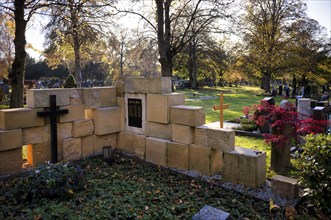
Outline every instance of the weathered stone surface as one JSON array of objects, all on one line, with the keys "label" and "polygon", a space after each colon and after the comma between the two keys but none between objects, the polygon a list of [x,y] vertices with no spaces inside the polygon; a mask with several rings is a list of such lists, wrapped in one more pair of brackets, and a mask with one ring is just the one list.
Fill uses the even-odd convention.
[{"label": "weathered stone surface", "polygon": [[100,135],[115,133],[120,131],[120,108],[118,107],[109,107],[105,108],[91,109],[85,111],[87,117],[91,119],[93,119],[95,128],[94,130],[95,134]]},{"label": "weathered stone surface", "polygon": [[115,134],[107,134],[105,135],[94,135],[94,148],[95,154],[98,154],[103,152],[103,147],[107,146],[111,146],[113,150],[114,149],[115,149],[117,145],[117,135]]},{"label": "weathered stone surface", "polygon": [[311,115],[311,99],[307,98],[300,98],[302,99],[298,99],[298,102],[297,111],[300,115],[301,117],[305,119],[305,118],[309,118]]},{"label": "weathered stone surface", "polygon": [[185,98],[183,94],[177,93],[172,93],[170,94],[147,94],[147,121],[154,122],[165,123],[169,123],[170,117],[170,113],[169,109],[171,106],[184,105],[185,103]]},{"label": "weathered stone surface", "polygon": [[[125,96],[125,116],[126,124],[125,131],[131,132],[137,134],[143,134],[145,133],[146,119],[146,94],[130,94],[126,93]],[[139,127],[129,126],[128,106],[128,100],[130,99],[140,99],[141,101],[141,111],[142,123],[141,127]]]},{"label": "weathered stone surface", "polygon": [[28,108],[39,108],[50,107],[50,95],[56,95],[56,105],[58,106],[62,106],[69,105],[69,94],[67,90],[65,89],[32,89],[26,91],[26,103]]},{"label": "weathered stone surface", "polygon": [[89,88],[85,88],[83,89],[83,93],[85,108],[88,109],[95,109],[99,108],[112,107],[116,106],[116,87],[111,86],[109,87],[105,87]]},{"label": "weathered stone surface", "polygon": [[115,81],[116,91],[116,96],[119,97],[124,97],[125,93],[124,92],[124,79],[119,79]]},{"label": "weathered stone surface", "polygon": [[178,168],[180,169],[189,170],[189,147],[188,145],[174,142],[171,142],[167,143],[167,165],[170,167]]},{"label": "weathered stone surface", "polygon": [[208,176],[217,174],[222,172],[223,160],[223,154],[221,150],[208,148],[201,147],[194,145],[190,145],[190,152],[189,150],[190,156],[190,170],[194,170],[204,175],[208,175]]},{"label": "weathered stone surface", "polygon": [[0,129],[8,130],[33,127],[42,126],[44,125],[44,118],[42,117],[38,117],[37,114],[38,111],[43,111],[43,109],[20,108],[19,108],[15,108],[11,109],[4,109],[0,110]]},{"label": "weathered stone surface", "polygon": [[120,132],[118,133],[117,134],[117,149],[129,152],[133,152],[133,133],[127,132]]},{"label": "weathered stone surface", "polygon": [[146,136],[151,137],[163,139],[171,140],[172,128],[170,124],[166,124],[151,122],[146,122],[145,133]]},{"label": "weathered stone surface", "polygon": [[186,126],[182,125],[172,124],[172,141],[186,144],[190,144],[194,143],[195,138],[194,133],[194,128],[190,126]]},{"label": "weathered stone surface", "polygon": [[17,148],[19,149],[14,149],[6,151],[1,151],[0,154],[0,174],[4,174],[14,172],[20,171],[22,168],[22,162],[23,164],[22,157],[22,148]]},{"label": "weathered stone surface", "polygon": [[81,138],[65,138],[67,139],[62,139],[63,157],[66,160],[73,160],[81,158]]},{"label": "weathered stone surface", "polygon": [[229,151],[234,149],[235,141],[235,134],[234,130],[230,129],[226,129],[220,128],[215,126],[215,122],[210,124],[206,124],[202,126],[199,126],[195,128],[195,144],[199,146],[208,148],[219,149],[225,151]]},{"label": "weathered stone surface", "polygon": [[72,135],[73,125],[72,127],[72,122],[66,122],[68,123],[63,123],[57,124],[57,137],[60,139],[68,138],[73,137]]},{"label": "weathered stone surface", "polygon": [[120,131],[125,131],[125,119],[126,115],[125,117],[126,112],[125,107],[125,98],[123,97],[117,97],[117,105],[119,106],[120,110],[120,118],[118,119],[120,122]]},{"label": "weathered stone surface", "polygon": [[230,213],[223,211],[219,209],[217,209],[213,207],[206,205],[197,213],[192,217],[192,220],[225,220],[229,219],[230,215]]},{"label": "weathered stone surface", "polygon": [[88,156],[93,155],[95,154],[94,147],[94,135],[90,135],[88,136],[82,137],[81,140],[81,149],[82,157],[84,158]]},{"label": "weathered stone surface", "polygon": [[73,137],[80,137],[87,136],[93,134],[94,130],[94,126],[93,121],[92,119],[85,119],[83,120],[78,120],[73,122]]},{"label": "weathered stone surface", "polygon": [[170,107],[170,123],[175,124],[191,126],[199,126],[204,124],[205,122],[205,115],[203,107],[191,106],[180,105],[178,106],[174,106]]},{"label": "weathered stone surface", "polygon": [[132,136],[132,147],[134,154],[138,156],[139,158],[144,159],[145,159],[146,143],[146,137],[144,135],[140,135],[134,134]]},{"label": "weathered stone surface", "polygon": [[297,198],[299,197],[299,189],[298,180],[293,178],[288,177],[279,175],[276,175],[271,178],[271,187],[272,191],[283,197],[290,199]]},{"label": "weathered stone surface", "polygon": [[32,166],[38,166],[43,164],[46,162],[51,160],[51,143],[49,142],[43,142],[45,143],[29,144],[28,147],[27,154],[28,160],[28,164]]},{"label": "weathered stone surface", "polygon": [[41,127],[28,128],[22,129],[22,143],[23,145],[34,144],[49,142],[50,142],[51,138],[50,133],[50,127],[49,125],[39,126]]},{"label": "weathered stone surface", "polygon": [[67,88],[66,90],[69,94],[69,101],[70,105],[73,105],[84,104],[83,92],[83,88]]},{"label": "weathered stone surface", "polygon": [[10,150],[20,148],[22,148],[22,129],[15,129],[13,130],[0,130],[0,151]]},{"label": "weathered stone surface", "polygon": [[240,147],[236,147],[234,151],[224,152],[224,162],[222,172],[223,170],[223,177],[224,181],[225,181],[237,184],[242,184],[251,187],[257,187],[264,183],[266,179],[266,153]]},{"label": "weathered stone surface", "polygon": [[165,166],[167,165],[167,143],[171,142],[170,141],[162,139],[153,138],[149,137],[150,138],[146,138],[146,161],[155,164]]},{"label": "weathered stone surface", "polygon": [[134,78],[126,77],[125,80],[124,88],[124,92],[128,93],[155,94],[168,94],[172,92],[172,86],[171,77],[150,78]]},{"label": "weathered stone surface", "polygon": [[59,116],[59,122],[62,123],[67,122],[71,122],[77,120],[85,119],[85,106],[82,104],[77,104],[79,105],[75,105],[61,106],[60,109],[66,109],[68,110],[68,114],[64,114]]}]

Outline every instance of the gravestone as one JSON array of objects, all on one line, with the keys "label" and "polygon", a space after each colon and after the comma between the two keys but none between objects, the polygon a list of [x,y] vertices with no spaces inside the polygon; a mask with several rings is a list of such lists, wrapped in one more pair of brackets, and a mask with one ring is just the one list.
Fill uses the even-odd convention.
[{"label": "gravestone", "polygon": [[297,111],[303,119],[309,118],[311,115],[311,99],[307,98],[300,98],[302,99],[298,99],[298,104]]},{"label": "gravestone", "polygon": [[282,100],[279,105],[280,106],[286,109],[289,107],[290,103],[288,100]]},{"label": "gravestone", "polygon": [[192,217],[192,220],[225,220],[229,218],[230,214],[231,213],[226,212],[216,208],[206,205],[197,213]]},{"label": "gravestone", "polygon": [[275,105],[275,99],[272,97],[266,97],[260,101],[260,103],[262,106],[271,105]]},{"label": "gravestone", "polygon": [[313,119],[316,120],[321,121],[321,125],[323,126],[324,132],[327,132],[328,126],[327,119],[328,121],[327,107],[320,106],[316,106],[313,110]]}]

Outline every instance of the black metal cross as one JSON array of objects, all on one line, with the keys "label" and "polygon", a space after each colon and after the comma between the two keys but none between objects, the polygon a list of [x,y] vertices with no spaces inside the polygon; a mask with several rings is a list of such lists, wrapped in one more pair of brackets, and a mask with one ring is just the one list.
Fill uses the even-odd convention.
[{"label": "black metal cross", "polygon": [[43,117],[48,116],[50,117],[51,133],[51,163],[57,163],[58,161],[57,141],[57,116],[63,114],[67,114],[69,110],[65,109],[61,110],[56,105],[56,95],[50,95],[50,109],[43,112],[37,112],[37,116]]}]

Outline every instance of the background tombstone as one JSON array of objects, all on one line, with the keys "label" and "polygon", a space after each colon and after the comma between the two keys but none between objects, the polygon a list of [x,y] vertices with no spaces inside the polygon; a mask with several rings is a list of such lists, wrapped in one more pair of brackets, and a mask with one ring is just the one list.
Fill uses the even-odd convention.
[{"label": "background tombstone", "polygon": [[311,99],[307,98],[300,98],[302,99],[298,99],[298,104],[297,111],[303,119],[308,118],[311,116]]},{"label": "background tombstone", "polygon": [[321,121],[321,123],[323,127],[325,133],[327,132],[328,126],[327,119],[328,121],[328,114],[327,107],[321,106],[316,106],[313,110],[313,119],[316,120]]}]

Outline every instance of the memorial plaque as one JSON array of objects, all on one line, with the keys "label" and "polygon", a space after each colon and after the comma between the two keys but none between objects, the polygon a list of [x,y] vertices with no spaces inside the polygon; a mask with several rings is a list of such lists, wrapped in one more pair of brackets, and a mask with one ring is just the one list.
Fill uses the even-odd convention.
[{"label": "memorial plaque", "polygon": [[142,100],[140,99],[130,99],[129,97],[128,102],[128,125],[132,127],[142,128]]}]

